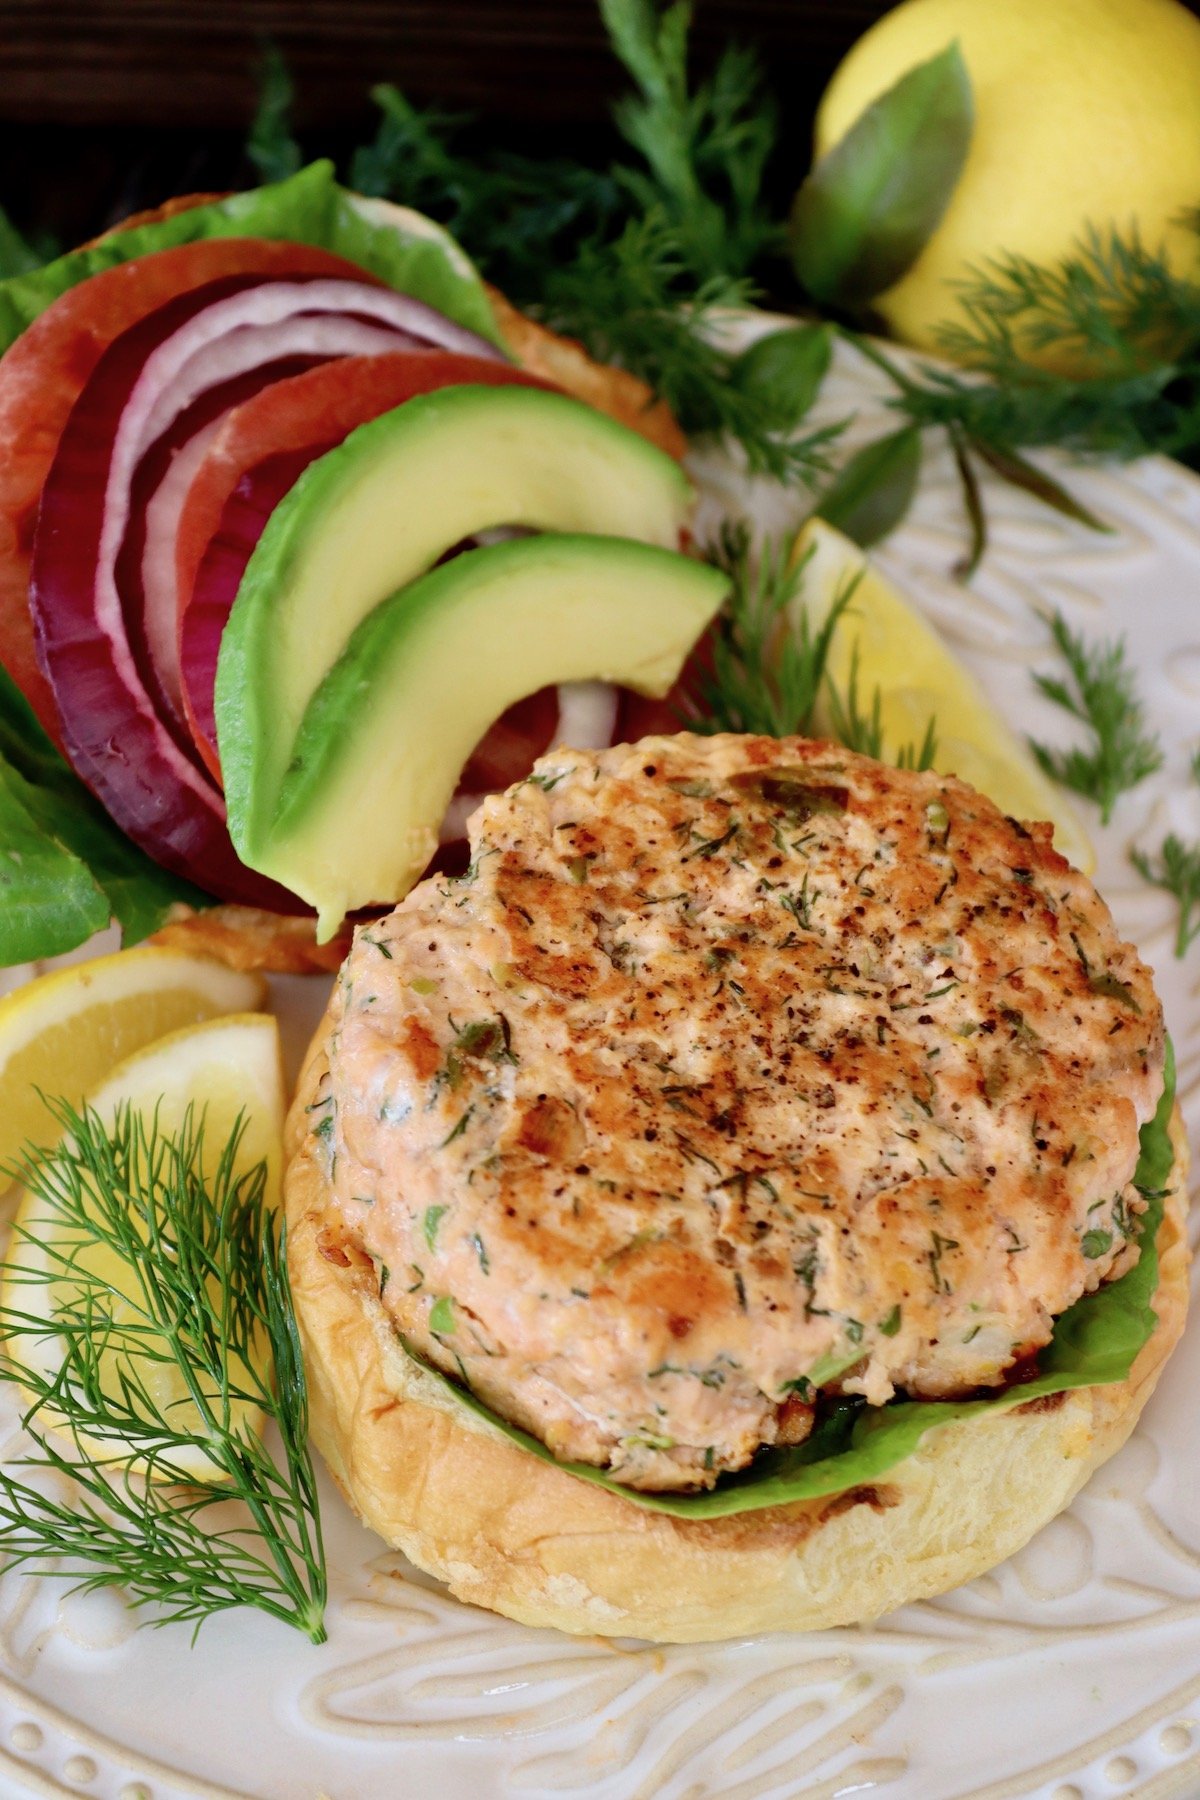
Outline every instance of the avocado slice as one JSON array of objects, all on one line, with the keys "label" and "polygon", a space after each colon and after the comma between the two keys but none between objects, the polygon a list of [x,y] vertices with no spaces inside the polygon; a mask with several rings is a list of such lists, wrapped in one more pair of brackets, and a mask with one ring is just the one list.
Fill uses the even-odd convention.
[{"label": "avocado slice", "polygon": [[273,513],[248,565],[223,635],[214,694],[219,748],[231,832],[245,860],[253,863],[270,829],[306,705],[365,614],[468,536],[498,526],[613,534],[675,549],[693,495],[677,463],[629,429],[576,400],[534,387],[463,385],[416,398],[352,432],[342,444],[312,464]]},{"label": "avocado slice", "polygon": [[244,857],[317,908],[319,940],[331,937],[347,910],[403,897],[436,848],[438,827],[471,750],[495,718],[521,697],[556,682],[600,678],[661,696],[676,679],[689,650],[728,594],[728,580],[711,566],[659,548],[612,537],[548,534],[464,552],[396,593],[365,618],[307,706],[274,824]]}]

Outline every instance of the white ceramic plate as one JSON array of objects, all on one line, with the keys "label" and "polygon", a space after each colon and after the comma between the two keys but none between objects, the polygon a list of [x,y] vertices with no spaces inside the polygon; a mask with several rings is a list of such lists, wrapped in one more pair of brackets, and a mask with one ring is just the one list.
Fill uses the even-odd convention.
[{"label": "white ceramic plate", "polygon": [[[858,1630],[700,1648],[615,1647],[532,1632],[450,1601],[359,1528],[330,1489],[324,1493],[332,1588],[328,1645],[316,1651],[295,1633],[246,1611],[206,1625],[194,1649],[184,1628],[137,1632],[116,1596],[69,1597],[65,1583],[12,1573],[0,1580],[0,1792],[152,1800],[236,1794],[263,1800],[705,1800],[820,1800],[867,1792],[891,1800],[1099,1800],[1200,1795],[1200,1315],[1127,1449],[1099,1473],[1076,1505],[1008,1564],[956,1593]],[[1074,491],[1115,528],[1100,537],[994,482],[985,484],[992,548],[968,591],[949,573],[966,537],[950,456],[930,453],[912,519],[879,551],[878,562],[948,635],[1013,722],[1048,739],[1067,739],[1069,721],[1034,693],[1029,671],[1052,664],[1039,608],[1057,607],[1092,636],[1124,634],[1168,757],[1164,771],[1121,801],[1114,827],[1099,836],[1099,881],[1123,928],[1155,966],[1180,1058],[1180,1091],[1194,1141],[1200,1124],[1200,942],[1184,964],[1173,960],[1171,901],[1140,883],[1126,862],[1131,843],[1157,847],[1168,828],[1200,838],[1200,793],[1187,770],[1200,728],[1200,481],[1160,459],[1128,469],[1062,469]],[[770,528],[795,522],[802,499],[739,480],[726,462],[699,466],[709,508],[732,502]],[[850,444],[881,430],[878,377],[845,351],[821,399],[824,416],[858,415]],[[320,1010],[323,983],[278,986],[295,1051]],[[4,1398],[0,1442],[12,1445],[16,1416]]]}]

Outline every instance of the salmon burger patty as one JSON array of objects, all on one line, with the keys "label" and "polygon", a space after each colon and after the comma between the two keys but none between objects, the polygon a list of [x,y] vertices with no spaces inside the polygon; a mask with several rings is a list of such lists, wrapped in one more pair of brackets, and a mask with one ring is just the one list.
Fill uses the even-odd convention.
[{"label": "salmon burger patty", "polygon": [[327,1072],[308,1113],[346,1241],[375,1265],[384,1306],[405,1342],[561,1457],[603,1466],[628,1486],[686,1491],[745,1465],[761,1446],[803,1438],[822,1388],[885,1403],[896,1392],[945,1398],[992,1386],[1049,1340],[1056,1315],[1136,1259],[1138,1133],[1163,1091],[1164,1020],[1147,971],[1089,882],[1053,850],[1049,825],[1021,826],[956,778],[894,769],[818,741],[677,735],[596,752],[556,751],[474,815],[467,875],[426,880],[390,915],[359,930],[333,1000]]}]

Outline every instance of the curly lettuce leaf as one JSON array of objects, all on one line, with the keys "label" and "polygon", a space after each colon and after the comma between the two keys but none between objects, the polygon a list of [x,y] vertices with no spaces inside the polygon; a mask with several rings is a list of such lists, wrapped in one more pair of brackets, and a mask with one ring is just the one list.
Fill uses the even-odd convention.
[{"label": "curly lettuce leaf", "polygon": [[109,923],[110,905],[85,865],[60,840],[43,829],[31,812],[29,786],[13,768],[0,760],[0,963],[11,965],[62,953],[75,947]]},{"label": "curly lettuce leaf", "polygon": [[116,917],[125,944],[135,943],[160,927],[176,902],[204,908],[214,902],[188,882],[159,867],[127,838],[60,756],[11,678],[0,670],[0,966],[56,955],[76,946]]},{"label": "curly lettuce leaf", "polygon": [[427,303],[455,321],[496,342],[501,342],[490,303],[478,272],[448,233],[418,213],[353,196],[336,182],[332,163],[318,160],[283,181],[197,206],[162,220],[121,231],[59,257],[44,266],[0,281],[0,354],[61,294],[100,271],[153,252],[206,238],[251,237],[293,241],[322,248],[351,260],[397,289]]},{"label": "curly lettuce leaf", "polygon": [[558,1461],[539,1440],[504,1421],[462,1387],[446,1378],[406,1343],[405,1349],[456,1401],[537,1458],[602,1487],[643,1508],[685,1518],[714,1518],[833,1494],[876,1480],[915,1451],[928,1431],[956,1421],[1007,1410],[1048,1394],[1123,1381],[1156,1325],[1152,1301],[1158,1282],[1157,1232],[1162,1219],[1164,1192],[1175,1158],[1168,1131],[1175,1098],[1174,1055],[1168,1041],[1163,1093],[1154,1117],[1141,1129],[1141,1154],[1134,1178],[1145,1199],[1139,1261],[1126,1274],[1084,1297],[1058,1319],[1051,1342],[1041,1354],[1039,1375],[991,1396],[959,1402],[898,1401],[878,1408],[851,1401],[837,1404],[818,1432],[800,1447],[763,1450],[746,1470],[721,1478],[711,1492],[690,1495],[648,1494],[626,1488],[590,1465]]}]

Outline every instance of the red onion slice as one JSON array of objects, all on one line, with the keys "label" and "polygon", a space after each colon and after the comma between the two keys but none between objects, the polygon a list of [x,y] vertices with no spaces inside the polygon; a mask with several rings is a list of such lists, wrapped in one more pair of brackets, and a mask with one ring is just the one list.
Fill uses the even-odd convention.
[{"label": "red onion slice", "polygon": [[[140,582],[141,633],[159,687],[171,714],[185,731],[178,648],[179,597],[176,576],[176,539],[181,511],[192,480],[225,415],[233,401],[185,442],[174,446],[167,471],[146,504]],[[262,366],[270,382],[274,366],[302,356],[310,363],[348,356],[378,354],[410,346],[407,335],[354,317],[303,314],[261,329],[246,327],[206,347],[188,366],[186,386],[178,383],[174,394],[192,393],[187,413],[209,388],[228,384]],[[151,451],[168,439],[179,413],[156,435]],[[166,409],[161,400],[155,416],[164,418]],[[127,595],[126,608],[140,597]],[[247,398],[244,387],[236,400]]]},{"label": "red onion slice", "polygon": [[611,746],[618,713],[619,694],[616,685],[600,681],[584,681],[560,684],[557,689],[559,716],[552,741],[552,747],[563,746],[578,749],[603,749]]},{"label": "red onion slice", "polygon": [[63,721],[64,743],[73,765],[127,833],[157,859],[220,896],[285,910],[295,899],[241,866],[225,832],[223,799],[162,719],[135,652],[117,573],[137,467],[156,439],[212,386],[238,378],[255,365],[249,340],[258,337],[257,361],[278,362],[286,337],[275,329],[291,320],[297,328],[285,341],[290,351],[320,355],[334,313],[342,330],[367,331],[371,348],[411,341],[417,330],[433,334],[435,342],[499,358],[495,349],[419,304],[372,285],[339,280],[260,281],[234,276],[181,295],[114,340],[99,360],[71,413],[43,492],[34,549],[30,600],[40,657]]}]

